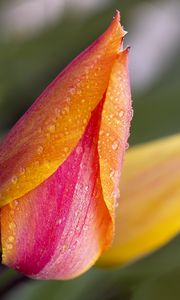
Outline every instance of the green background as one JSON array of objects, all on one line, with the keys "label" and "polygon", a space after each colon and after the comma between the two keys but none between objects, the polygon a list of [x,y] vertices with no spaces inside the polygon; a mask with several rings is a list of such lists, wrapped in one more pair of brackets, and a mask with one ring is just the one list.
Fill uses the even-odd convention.
[{"label": "green background", "polygon": [[[96,38],[109,24],[116,9],[121,11],[123,25],[130,33],[131,27],[131,18],[133,11],[139,8],[143,1],[112,1],[108,5],[103,5],[99,8],[85,14],[80,11],[74,12],[73,8],[67,7],[64,12],[63,16],[42,30],[32,34],[20,35],[16,34],[6,35],[1,28],[0,33],[0,137],[2,138],[16,121],[31,104],[51,80],[62,70],[65,65]],[[142,300],[171,299],[180,299],[180,237],[176,237],[168,245],[147,257],[133,264],[119,268],[105,269],[94,268],[79,278],[70,281],[44,282],[27,279],[13,271],[0,267],[0,299],[15,300],[47,299],[77,300],[84,299],[88,300],[105,299],[111,300],[122,299]],[[133,98],[134,116],[131,129],[130,146],[178,132],[180,128],[180,60],[179,52],[180,45],[171,55],[171,62],[149,87],[139,90],[134,87],[132,91]],[[152,35],[157,25],[152,23],[147,35]],[[0,1],[0,11],[4,5],[4,1]],[[150,1],[151,5],[156,6],[157,1]],[[162,1],[157,3],[163,6],[166,1]],[[131,43],[131,52],[135,46]],[[167,31],[167,40],[170,33]],[[156,48],[156,43],[151,45]]]}]

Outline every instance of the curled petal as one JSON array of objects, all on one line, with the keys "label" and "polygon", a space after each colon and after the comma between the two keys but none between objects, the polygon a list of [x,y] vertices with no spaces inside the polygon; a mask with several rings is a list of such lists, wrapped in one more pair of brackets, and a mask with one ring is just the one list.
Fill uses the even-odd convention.
[{"label": "curled petal", "polygon": [[0,146],[0,207],[26,194],[41,183],[56,171],[59,166],[63,163],[79,141],[90,119],[92,112],[101,100],[107,89],[112,66],[120,49],[122,38],[124,34],[119,22],[119,13],[117,13],[113,21],[105,33],[83,52],[62,72],[57,77],[47,88],[24,115],[17,123]]},{"label": "curled petal", "polygon": [[180,232],[180,134],[157,141],[148,143],[144,145],[136,146],[129,150],[126,155],[121,184],[121,199],[116,218],[116,232],[115,239],[112,246],[101,258],[99,264],[112,265],[126,263],[144,255],[152,251],[168,242],[172,238]]},{"label": "curled petal", "polygon": [[119,194],[119,184],[124,154],[124,152],[127,146],[127,141],[129,134],[130,123],[132,114],[130,86],[129,82],[128,65],[128,54],[129,48],[121,52],[120,52],[113,66],[108,87],[105,101],[102,113],[102,117],[100,129],[99,144],[100,170],[101,181],[104,198],[113,220],[114,218],[114,208],[116,207]]}]

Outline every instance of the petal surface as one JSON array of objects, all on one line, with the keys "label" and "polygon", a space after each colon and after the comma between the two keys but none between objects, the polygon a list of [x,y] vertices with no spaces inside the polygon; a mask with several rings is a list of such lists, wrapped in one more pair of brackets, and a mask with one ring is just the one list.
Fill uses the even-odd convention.
[{"label": "petal surface", "polygon": [[118,13],[105,33],[80,55],[62,72],[57,77],[47,88],[17,123],[10,132],[0,146],[0,207],[26,194],[45,180],[57,170],[78,143],[91,117],[91,113],[101,100],[107,88],[112,67],[115,61],[120,49],[122,38],[124,34],[119,22],[119,13]]},{"label": "petal surface", "polygon": [[121,52],[120,52],[113,66],[103,108],[98,147],[100,160],[100,171],[101,181],[104,199],[112,217],[112,221],[114,218],[114,212],[119,196],[119,186],[122,164],[125,150],[127,147],[127,140],[129,136],[130,123],[132,115],[131,98],[128,68],[128,54],[129,50],[128,48]]},{"label": "petal surface", "polygon": [[80,274],[92,265],[101,253],[109,244],[112,238],[112,224],[111,219],[103,198],[100,180],[100,171],[97,146],[100,122],[100,116],[102,109],[102,101],[93,113],[87,128],[81,140],[66,161],[60,166],[56,172],[45,181],[29,193],[5,206],[1,210],[1,226],[3,257],[3,263],[20,271],[33,278],[48,279],[64,279],[71,278]]},{"label": "petal surface", "polygon": [[143,145],[133,147],[132,149],[128,150],[126,155],[121,184],[121,200],[117,211],[116,222],[116,232],[115,239],[112,246],[100,259],[99,264],[106,265],[113,265],[125,263],[136,259],[150,252],[163,245],[180,232],[180,135],[176,135],[171,137],[166,138]]}]

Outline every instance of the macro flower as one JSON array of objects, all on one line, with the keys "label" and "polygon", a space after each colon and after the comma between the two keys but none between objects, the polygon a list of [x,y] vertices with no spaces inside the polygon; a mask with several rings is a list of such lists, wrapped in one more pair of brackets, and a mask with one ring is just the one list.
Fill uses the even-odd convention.
[{"label": "macro flower", "polygon": [[2,263],[19,271],[32,278],[49,279],[66,279],[75,277],[90,268],[111,243],[114,235],[114,223],[115,209],[119,195],[119,183],[124,153],[127,146],[131,116],[131,100],[128,71],[128,48],[123,51],[122,40],[125,33],[119,23],[119,14],[118,12],[106,32],[68,65],[46,89],[10,131],[0,146],[0,194]]},{"label": "macro flower", "polygon": [[108,266],[113,265],[119,265],[128,263],[152,252],[165,244],[180,232],[180,134],[175,135],[132,147],[126,152],[121,181],[121,196],[116,213],[116,234],[112,246],[100,259],[99,264]]}]

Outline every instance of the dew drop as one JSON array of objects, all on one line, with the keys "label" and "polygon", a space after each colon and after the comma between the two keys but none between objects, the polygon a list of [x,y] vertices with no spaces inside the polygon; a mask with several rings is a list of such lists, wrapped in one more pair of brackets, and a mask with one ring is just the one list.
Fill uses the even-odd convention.
[{"label": "dew drop", "polygon": [[112,178],[114,176],[115,172],[113,169],[110,173],[110,177]]},{"label": "dew drop", "polygon": [[16,184],[18,179],[17,176],[13,176],[11,180],[12,183],[15,184]]},{"label": "dew drop", "polygon": [[55,115],[58,116],[60,115],[60,110],[61,109],[57,108],[55,110]]},{"label": "dew drop", "polygon": [[82,151],[82,147],[81,146],[77,146],[76,151],[77,154],[80,154]]},{"label": "dew drop", "polygon": [[103,130],[100,130],[99,134],[100,136],[103,135],[104,131],[103,133]]},{"label": "dew drop", "polygon": [[51,133],[55,132],[55,128],[56,129],[54,124],[50,125],[49,124],[48,131]]},{"label": "dew drop", "polygon": [[10,224],[9,222],[9,227],[11,230],[15,228],[16,227],[15,223],[11,222]]},{"label": "dew drop", "polygon": [[85,186],[85,191],[88,191],[89,189],[89,187],[87,186]]},{"label": "dew drop", "polygon": [[13,247],[13,245],[11,244],[7,244],[7,249],[11,250]]},{"label": "dew drop", "polygon": [[112,145],[112,149],[115,150],[117,150],[118,146],[118,142],[116,141],[114,141]]},{"label": "dew drop", "polygon": [[[119,188],[116,187],[112,194],[112,198],[113,196],[115,200],[116,203],[118,201],[116,200],[120,198],[120,192]],[[117,204],[117,206],[118,206],[118,205]]]},{"label": "dew drop", "polygon": [[8,240],[11,242],[15,241],[14,240],[14,237],[13,236],[9,236]]},{"label": "dew drop", "polygon": [[68,247],[65,243],[62,247],[62,252],[65,252],[67,249]]},{"label": "dew drop", "polygon": [[83,231],[87,231],[88,230],[88,226],[86,225],[83,226]]},{"label": "dew drop", "polygon": [[21,167],[19,172],[21,176],[22,175],[25,173],[25,168]]},{"label": "dew drop", "polygon": [[87,119],[85,117],[83,120],[83,124],[86,125],[87,123]]},{"label": "dew drop", "polygon": [[37,151],[38,154],[42,154],[43,150],[43,148],[40,144],[40,146],[38,146]]},{"label": "dew drop", "polygon": [[122,118],[124,114],[124,111],[122,110],[120,110],[119,115],[120,118]]},{"label": "dew drop", "polygon": [[70,94],[74,94],[76,90],[76,89],[72,87],[71,89],[70,87],[70,91],[69,89]]},{"label": "dew drop", "polygon": [[77,226],[76,229],[78,231],[80,231],[80,226]]},{"label": "dew drop", "polygon": [[119,205],[118,201],[115,201],[114,204],[114,208],[117,208]]},{"label": "dew drop", "polygon": [[125,147],[126,151],[129,147],[129,143],[127,142],[126,142]]},{"label": "dew drop", "polygon": [[62,224],[62,219],[59,219],[57,222],[57,224],[60,224],[58,225]]},{"label": "dew drop", "polygon": [[16,207],[19,203],[19,201],[18,200],[14,200],[14,202],[13,202],[15,205]]}]

